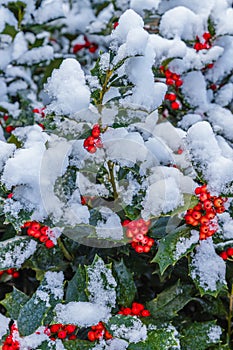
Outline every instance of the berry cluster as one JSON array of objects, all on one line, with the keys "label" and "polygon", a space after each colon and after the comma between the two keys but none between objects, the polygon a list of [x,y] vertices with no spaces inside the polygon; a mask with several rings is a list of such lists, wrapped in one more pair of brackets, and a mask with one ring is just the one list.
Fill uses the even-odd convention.
[{"label": "berry cluster", "polygon": [[86,150],[90,153],[95,153],[97,149],[98,148],[102,148],[103,146],[100,136],[101,132],[100,126],[97,124],[93,126],[91,133],[91,135],[87,137],[84,141],[83,145]]},{"label": "berry cluster", "polygon": [[176,94],[172,93],[169,93],[165,94],[165,99],[171,102],[171,108],[175,110],[178,110],[180,107],[180,103],[177,101],[176,100],[177,97]]},{"label": "berry cluster", "polygon": [[14,339],[14,332],[17,332],[18,334],[18,330],[17,327],[13,324],[10,329],[10,335],[7,336],[2,346],[2,350],[20,350],[20,345],[18,341]]},{"label": "berry cluster", "polygon": [[127,315],[143,317],[149,317],[150,315],[150,311],[146,309],[145,308],[143,304],[134,302],[133,304],[132,302],[132,306],[131,308],[127,307],[121,307],[120,311],[117,313],[119,314],[127,316]]},{"label": "berry cluster", "polygon": [[150,224],[150,221],[145,221],[141,218],[139,219],[131,221],[129,220],[124,220],[122,224],[122,226],[126,228],[126,235],[131,241],[131,245],[134,250],[138,253],[148,253],[153,245],[154,245],[154,239],[147,236],[146,236],[148,232]]},{"label": "berry cluster", "polygon": [[30,221],[26,222],[25,222],[22,228],[26,230],[26,233],[30,236],[34,237],[34,238],[39,240],[40,242],[45,244],[46,248],[48,248],[49,249],[54,247],[55,246],[54,242],[50,239],[48,235],[48,231],[50,230],[48,226],[41,225],[41,224],[35,221],[30,222]]},{"label": "berry cluster", "polygon": [[78,44],[74,45],[73,49],[73,53],[75,54],[81,50],[85,48],[87,48],[88,49],[90,53],[95,53],[98,48],[98,45],[94,43],[92,43],[88,40],[86,36],[84,36],[84,42],[85,40],[84,44]]},{"label": "berry cluster", "polygon": [[166,84],[169,86],[175,86],[173,87],[178,88],[182,86],[183,85],[183,81],[180,79],[180,75],[173,72],[167,68],[163,67],[165,66],[160,66],[160,71],[165,75],[166,79]]},{"label": "berry cluster", "polygon": [[202,37],[203,37],[204,41],[203,44],[200,40],[198,36],[196,37],[196,41],[194,45],[194,49],[197,51],[198,51],[202,50],[207,49],[207,50],[211,48],[212,44],[211,46],[211,39],[212,37],[210,33],[209,32],[205,32]]},{"label": "berry cluster", "polygon": [[0,279],[2,275],[6,274],[10,275],[14,278],[18,278],[19,277],[19,273],[18,270],[17,272],[15,268],[11,268],[9,269],[0,271]]},{"label": "berry cluster", "polygon": [[48,327],[45,332],[49,335],[51,340],[55,341],[57,338],[62,339],[74,340],[78,338],[77,337],[75,333],[77,330],[77,326],[75,325],[70,324],[66,325],[60,324],[53,324]]},{"label": "berry cluster", "polygon": [[219,254],[220,256],[220,258],[221,256],[223,260],[227,260],[228,258],[232,258],[233,256],[233,247],[230,247],[225,250],[227,251],[224,251]]},{"label": "berry cluster", "polygon": [[225,201],[222,197],[211,196],[210,192],[207,191],[207,185],[203,185],[195,189],[195,193],[199,198],[199,203],[191,209],[187,210],[187,211],[184,217],[187,224],[193,226],[199,226],[200,224],[199,230],[200,228],[200,234],[199,239],[202,240],[207,238],[213,235],[217,231],[217,227],[216,214],[220,214],[225,211],[224,202]]},{"label": "berry cluster", "polygon": [[88,339],[93,342],[94,341],[105,338],[103,339],[107,340],[112,339],[113,336],[108,332],[102,322],[100,322],[96,325],[91,327],[91,331],[88,332]]}]

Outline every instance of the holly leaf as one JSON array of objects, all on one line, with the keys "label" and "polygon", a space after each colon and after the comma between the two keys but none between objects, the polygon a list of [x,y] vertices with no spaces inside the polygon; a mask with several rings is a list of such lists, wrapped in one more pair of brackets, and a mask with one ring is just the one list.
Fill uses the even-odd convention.
[{"label": "holly leaf", "polygon": [[0,242],[0,270],[4,270],[10,268],[17,268],[21,267],[24,262],[25,261],[35,252],[37,245],[37,243],[29,237],[23,236],[17,236],[10,239],[3,241]]},{"label": "holly leaf", "polygon": [[47,274],[41,283],[37,290],[33,295],[22,307],[19,313],[18,320],[17,319],[19,333],[23,336],[29,335],[35,332],[37,328],[43,324],[43,320],[48,316],[51,316],[53,310],[56,304],[61,301],[59,298],[60,293],[61,283],[63,283],[63,278],[60,277],[64,275],[60,272],[47,272]]},{"label": "holly leaf", "polygon": [[10,317],[15,320],[18,318],[21,308],[24,306],[29,299],[29,297],[25,294],[19,290],[14,287],[13,286],[13,291],[10,293],[6,294],[6,295],[5,299],[1,301],[1,303],[6,309]]},{"label": "holly leaf", "polygon": [[221,326],[217,326],[215,321],[210,321],[206,322],[196,322],[192,323],[189,327],[182,327],[182,331],[181,344],[183,350],[194,350],[192,349],[202,350],[209,349],[211,346],[219,344],[220,346],[220,338],[222,331],[220,327]]},{"label": "holly leaf", "polygon": [[117,281],[117,288],[116,286],[117,298],[118,304],[127,307],[131,306],[132,303],[135,297],[137,290],[131,273],[127,268],[124,263],[123,259],[119,262],[114,261],[113,266],[113,274]]},{"label": "holly leaf", "polygon": [[179,346],[179,339],[177,339],[177,332],[175,328],[171,326],[172,327],[164,328],[166,327],[156,329],[152,331],[148,332],[148,335],[146,341],[137,343],[138,344],[130,344],[127,350],[168,350],[181,348]]},{"label": "holly leaf", "polygon": [[193,299],[193,285],[181,285],[179,279],[176,284],[166,289],[159,294],[158,294],[156,298],[146,304],[146,305],[154,319],[159,319],[168,320],[176,316],[180,310],[182,310],[185,305]]},{"label": "holly leaf", "polygon": [[176,229],[175,231],[168,234],[159,241],[158,251],[155,256],[151,262],[154,263],[158,263],[161,274],[161,276],[170,265],[175,265],[177,261],[181,259],[182,257],[187,256],[188,253],[192,252],[196,245],[198,241],[199,237],[198,233],[194,230],[192,231],[184,225]]},{"label": "holly leaf", "polygon": [[72,279],[68,282],[66,293],[66,302],[77,301],[75,302],[84,301],[82,302],[89,301],[85,292],[86,286],[86,275],[85,270],[83,267],[79,266],[75,274]]}]

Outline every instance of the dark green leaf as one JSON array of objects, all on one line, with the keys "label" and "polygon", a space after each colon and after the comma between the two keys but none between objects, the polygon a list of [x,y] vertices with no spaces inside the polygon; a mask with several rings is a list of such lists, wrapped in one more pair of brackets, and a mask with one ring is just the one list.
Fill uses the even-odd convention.
[{"label": "dark green leaf", "polygon": [[188,302],[192,300],[193,296],[193,285],[181,285],[179,280],[176,284],[168,288],[163,291],[153,300],[147,303],[147,307],[150,311],[153,318],[158,319],[169,320],[177,315],[177,314]]},{"label": "dark green leaf", "polygon": [[181,343],[182,347],[183,350],[194,350],[192,349],[200,350],[204,350],[209,348],[210,346],[215,345],[220,343],[220,338],[221,330],[219,326],[216,326],[216,322],[214,321],[210,321],[206,322],[195,322],[188,327],[187,328],[183,328],[181,333],[182,333]]},{"label": "dark green leaf", "polygon": [[126,306],[130,307],[135,297],[137,290],[134,283],[133,277],[131,273],[126,267],[123,260],[119,261],[121,262],[116,262],[116,260],[113,264],[113,274],[117,281],[117,288],[116,290],[117,294],[117,298],[118,304],[123,306],[126,307]]},{"label": "dark green leaf", "polygon": [[182,226],[175,231],[168,234],[159,241],[159,246],[158,251],[152,261],[153,263],[155,262],[159,264],[161,274],[163,274],[167,268],[167,267],[171,265],[175,265],[178,260],[185,256],[192,251],[195,247],[198,241],[199,237],[197,234],[196,240],[192,240],[190,245],[186,242],[185,249],[178,253],[176,248],[178,243],[182,244],[182,239],[190,239],[191,235],[190,229],[185,226]]},{"label": "dark green leaf", "polygon": [[80,265],[72,279],[68,282],[68,284],[66,292],[66,302],[77,301],[75,302],[82,301],[89,301],[85,292],[86,286],[86,274],[84,269]]},{"label": "dark green leaf", "polygon": [[8,313],[10,317],[11,318],[15,320],[18,318],[20,310],[27,301],[28,301],[29,297],[25,294],[19,290],[14,287],[12,292],[7,294],[5,298],[1,303],[7,310]]}]

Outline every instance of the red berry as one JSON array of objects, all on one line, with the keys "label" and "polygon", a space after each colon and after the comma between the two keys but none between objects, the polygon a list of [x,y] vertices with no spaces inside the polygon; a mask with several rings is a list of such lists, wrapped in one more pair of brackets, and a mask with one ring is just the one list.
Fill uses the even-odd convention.
[{"label": "red berry", "polygon": [[7,127],[6,125],[5,131],[8,133],[10,133],[16,128],[10,125],[9,125]]},{"label": "red berry", "polygon": [[56,333],[62,328],[62,324],[54,324],[50,326],[50,330],[52,333]]},{"label": "red berry", "polygon": [[44,226],[40,228],[40,231],[42,235],[46,235],[49,228],[48,226]]},{"label": "red berry", "polygon": [[166,84],[169,85],[173,85],[174,83],[173,79],[169,78],[166,79]]},{"label": "red berry", "polygon": [[113,338],[112,334],[110,334],[106,329],[105,332],[104,336],[106,340],[112,339]]},{"label": "red berry", "polygon": [[181,87],[183,85],[183,81],[181,80],[177,80],[175,83],[176,87]]},{"label": "red berry", "polygon": [[86,148],[89,153],[94,154],[96,151],[96,147],[94,146],[89,146]]},{"label": "red berry", "polygon": [[233,256],[233,248],[231,247],[227,249],[226,252],[228,256]]},{"label": "red berry", "polygon": [[225,212],[225,207],[224,206],[220,206],[222,207],[216,208],[216,212],[220,214],[224,212]]},{"label": "red berry", "polygon": [[180,104],[177,102],[175,101],[171,103],[171,108],[175,110],[178,110],[180,108]]},{"label": "red berry", "polygon": [[77,338],[77,336],[75,335],[71,335],[71,337],[70,335],[68,339],[71,340],[76,340]]},{"label": "red berry", "polygon": [[228,258],[228,254],[224,251],[219,254],[220,256],[223,260],[227,260]]},{"label": "red berry", "polygon": [[65,339],[67,335],[67,332],[63,330],[59,331],[57,335],[59,339]]},{"label": "red berry", "polygon": [[210,221],[206,216],[202,216],[200,219],[200,223],[206,225],[208,225]]},{"label": "red berry", "polygon": [[95,143],[95,138],[92,136],[90,136],[86,138],[86,142],[88,143],[88,146],[93,146]]},{"label": "red berry", "polygon": [[146,244],[143,248],[143,252],[146,253],[148,253],[150,251],[151,247],[147,245]]},{"label": "red berry", "polygon": [[79,51],[85,47],[85,45],[83,44],[76,44],[75,46],[74,44],[73,51],[74,55],[75,54]]},{"label": "red berry", "polygon": [[200,232],[206,234],[208,233],[209,229],[210,228],[206,225],[201,225],[200,228]]},{"label": "red berry", "polygon": [[149,310],[142,310],[141,315],[143,317],[149,317],[151,315]]},{"label": "red berry", "polygon": [[89,331],[88,334],[88,339],[92,342],[96,340],[95,332],[93,331]]},{"label": "red berry", "polygon": [[15,278],[19,278],[20,275],[18,271],[16,271],[12,273],[12,277]]},{"label": "red berry", "polygon": [[116,29],[119,24],[119,22],[115,22],[114,24],[113,22],[113,28]]},{"label": "red berry", "polygon": [[69,334],[73,333],[76,329],[76,326],[71,324],[67,325],[65,327],[66,332]]},{"label": "red berry", "polygon": [[200,201],[203,202],[207,200],[208,198],[208,197],[207,193],[201,192],[199,196]]},{"label": "red berry", "polygon": [[211,38],[211,34],[209,32],[205,32],[203,35],[203,38],[207,41],[209,41]]},{"label": "red berry", "polygon": [[198,211],[194,210],[192,214],[192,216],[195,220],[199,220],[200,219],[202,215],[200,211]]},{"label": "red berry", "polygon": [[122,312],[123,312],[123,315],[130,315],[131,313],[131,309],[129,308],[124,308]]},{"label": "red berry", "polygon": [[32,222],[31,225],[31,229],[35,230],[39,230],[41,227],[41,225],[37,222]]},{"label": "red berry", "polygon": [[205,200],[204,203],[204,207],[207,211],[211,209],[212,209],[212,202],[209,200]]},{"label": "red berry", "polygon": [[134,248],[136,252],[140,254],[141,252],[142,254],[144,250],[142,246],[138,245]]},{"label": "red berry", "polygon": [[99,137],[101,132],[100,127],[99,125],[94,125],[92,129],[92,133],[91,131],[93,137],[96,138],[98,138]]},{"label": "red berry", "polygon": [[91,44],[89,48],[89,52],[91,53],[95,53],[98,48],[98,45],[96,44]]},{"label": "red berry", "polygon": [[49,249],[54,247],[55,245],[52,240],[48,239],[45,243],[46,248],[48,248]]},{"label": "red berry", "polygon": [[95,146],[98,148],[102,148],[103,146],[102,141],[99,137],[95,142]]},{"label": "red berry", "polygon": [[216,208],[218,208],[222,206],[223,204],[223,200],[221,198],[217,197],[216,200],[215,198],[213,203]]}]

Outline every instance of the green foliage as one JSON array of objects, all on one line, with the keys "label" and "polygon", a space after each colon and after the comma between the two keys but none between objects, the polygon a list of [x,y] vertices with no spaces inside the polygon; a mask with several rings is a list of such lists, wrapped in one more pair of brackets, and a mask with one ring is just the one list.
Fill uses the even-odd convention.
[{"label": "green foliage", "polygon": [[187,247],[185,251],[181,253],[176,253],[176,248],[177,244],[180,240],[181,239],[189,239],[191,235],[190,229],[185,226],[181,226],[183,227],[179,227],[174,231],[169,233],[159,241],[159,246],[158,251],[152,261],[158,263],[159,265],[160,271],[162,275],[170,265],[174,265],[176,264],[178,260],[185,256],[189,253],[195,248],[196,244],[197,243],[192,243],[191,245]]},{"label": "green foliage", "polygon": [[192,285],[181,284],[179,280],[177,283],[159,293],[155,299],[147,303],[147,306],[151,313],[154,319],[163,320],[169,320],[177,316],[179,311],[183,309],[184,306],[192,300],[194,293],[194,289]]},{"label": "green foliage", "polygon": [[86,289],[86,272],[84,268],[80,266],[79,266],[76,271],[72,279],[68,282],[66,292],[66,302],[77,301],[75,302],[82,301],[88,301],[87,295],[85,291]]},{"label": "green foliage", "polygon": [[116,290],[117,294],[117,300],[119,305],[126,307],[126,306],[130,307],[135,297],[136,293],[137,290],[131,273],[126,267],[123,260],[119,262],[114,261],[113,266],[113,274],[117,281],[117,286]]},{"label": "green foliage", "polygon": [[12,292],[6,295],[5,299],[0,303],[6,308],[7,312],[12,319],[18,319],[19,314],[21,309],[26,303],[29,299],[29,297],[25,294],[19,290],[14,287]]}]

